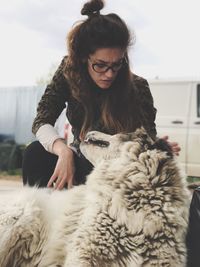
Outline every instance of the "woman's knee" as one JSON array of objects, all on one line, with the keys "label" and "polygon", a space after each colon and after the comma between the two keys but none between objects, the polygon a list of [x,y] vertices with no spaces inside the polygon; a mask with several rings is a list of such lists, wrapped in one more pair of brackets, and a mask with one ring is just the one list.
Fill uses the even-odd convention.
[{"label": "woman's knee", "polygon": [[24,152],[24,158],[29,158],[30,156],[33,160],[33,157],[40,155],[42,154],[40,153],[44,153],[44,149],[42,145],[41,145],[39,141],[35,141],[33,142],[27,146]]},{"label": "woman's knee", "polygon": [[41,185],[43,186],[47,184],[48,180],[52,174],[54,170],[57,160],[57,156],[46,151],[43,147],[38,141],[35,141],[28,145],[24,152],[22,168],[23,182],[25,184],[33,185],[36,184]]}]

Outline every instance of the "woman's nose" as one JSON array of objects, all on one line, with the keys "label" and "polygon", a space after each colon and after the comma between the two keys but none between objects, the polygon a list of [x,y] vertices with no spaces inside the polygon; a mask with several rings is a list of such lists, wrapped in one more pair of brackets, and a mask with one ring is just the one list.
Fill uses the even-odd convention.
[{"label": "woman's nose", "polygon": [[106,73],[105,72],[106,77],[108,77],[109,78],[114,76],[114,73],[112,69],[108,69]]}]

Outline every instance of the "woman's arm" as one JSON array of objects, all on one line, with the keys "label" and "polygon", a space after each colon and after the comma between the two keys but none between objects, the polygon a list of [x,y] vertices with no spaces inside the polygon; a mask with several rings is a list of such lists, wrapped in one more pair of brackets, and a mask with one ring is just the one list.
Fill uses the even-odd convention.
[{"label": "woman's arm", "polygon": [[50,179],[47,186],[50,187],[54,184],[54,188],[59,190],[63,189],[66,184],[68,185],[68,188],[71,188],[74,176],[75,169],[74,166],[74,157],[73,152],[65,143],[62,139],[56,139],[53,145],[53,153],[57,155],[58,156],[58,160],[53,174]]},{"label": "woman's arm", "polygon": [[64,76],[64,69],[66,56],[62,61],[51,82],[47,87],[44,94],[41,99],[38,105],[37,111],[37,115],[33,123],[32,130],[36,137],[46,150],[58,156],[58,160],[53,174],[48,182],[48,186],[52,186],[54,184],[55,189],[62,189],[67,183],[70,188],[72,183],[74,172],[74,162],[73,153],[66,143],[58,134],[54,127],[56,121],[62,111],[65,107],[65,103],[68,101],[70,93],[68,82]]},{"label": "woman's arm", "polygon": [[133,80],[135,84],[137,90],[137,94],[138,94],[141,107],[144,117],[147,130],[151,137],[155,140],[157,134],[155,121],[157,109],[154,107],[153,97],[152,97],[148,82],[145,79],[134,74],[133,76]]},{"label": "woman's arm", "polygon": [[[156,109],[154,106],[153,98],[151,94],[148,82],[144,79],[135,75],[135,81],[138,91],[140,100],[142,105],[142,109],[144,113],[146,121],[148,125],[149,131],[149,133],[153,139],[155,139],[157,134],[155,121],[156,115],[157,110]],[[163,139],[168,142],[168,143],[171,147],[172,150],[174,154],[178,156],[181,149],[178,143],[176,142],[167,141],[169,140],[168,136],[163,136],[162,139]]]},{"label": "woman's arm", "polygon": [[61,63],[54,75],[51,82],[47,87],[38,105],[36,118],[34,120],[32,128],[33,133],[36,134],[39,128],[45,124],[49,124],[53,126],[64,108],[65,108],[65,104],[68,100],[69,99],[70,91],[68,83],[64,75],[64,69],[66,57],[65,56]]},{"label": "woman's arm", "polygon": [[75,168],[74,167],[74,158],[72,150],[67,146],[67,140],[62,140],[64,139],[60,138],[55,129],[52,125],[48,124],[44,124],[46,125],[41,126],[38,131],[37,130],[36,136],[45,149],[50,152],[58,156],[58,158],[57,163],[52,176],[51,176],[47,186],[51,187],[53,184],[55,189],[63,189],[67,183],[69,189],[72,185],[72,183],[74,175]]}]

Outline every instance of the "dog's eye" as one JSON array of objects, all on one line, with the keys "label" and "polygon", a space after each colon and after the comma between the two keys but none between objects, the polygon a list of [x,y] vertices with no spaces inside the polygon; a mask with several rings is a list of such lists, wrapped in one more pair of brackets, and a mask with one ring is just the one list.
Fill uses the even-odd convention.
[{"label": "dog's eye", "polygon": [[105,141],[92,138],[86,138],[88,139],[84,140],[84,142],[90,144],[102,147],[108,147],[109,146],[109,142]]}]

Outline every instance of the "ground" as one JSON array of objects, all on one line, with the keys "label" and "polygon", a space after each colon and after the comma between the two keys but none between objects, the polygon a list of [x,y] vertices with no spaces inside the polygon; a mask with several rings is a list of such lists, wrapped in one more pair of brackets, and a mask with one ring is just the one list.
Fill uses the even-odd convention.
[{"label": "ground", "polygon": [[[17,185],[21,185],[22,183],[22,178],[21,174],[10,174],[7,172],[0,172],[0,186],[9,185],[7,186],[13,185],[13,186]],[[189,184],[188,186],[191,191],[193,191],[196,187],[200,186],[200,183],[199,178],[193,179],[190,176],[188,179]]]},{"label": "ground", "polygon": [[22,183],[22,179],[21,175],[11,175],[7,173],[3,172],[0,172],[0,187],[3,186],[12,186],[21,185]]}]

